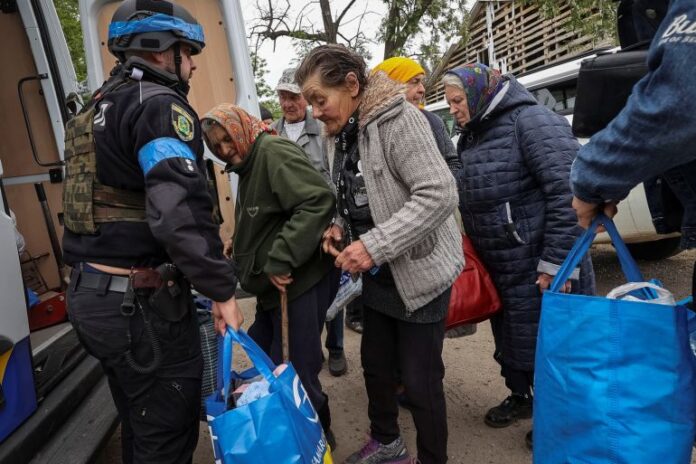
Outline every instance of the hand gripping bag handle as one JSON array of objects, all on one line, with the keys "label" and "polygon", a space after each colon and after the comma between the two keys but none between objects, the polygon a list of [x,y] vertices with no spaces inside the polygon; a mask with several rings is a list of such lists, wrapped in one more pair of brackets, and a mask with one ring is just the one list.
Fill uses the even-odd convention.
[{"label": "hand gripping bag handle", "polygon": [[618,258],[625,276],[629,282],[640,282],[644,281],[641,273],[635,261],[632,257],[618,231],[613,221],[604,214],[599,214],[592,222],[589,228],[578,239],[566,258],[551,284],[550,291],[554,292],[558,292],[563,284],[567,281],[573,271],[580,263],[583,258],[588,252],[597,233],[597,229],[600,224],[604,226],[616,250]]},{"label": "hand gripping bag handle", "polygon": [[233,349],[233,343],[237,343],[242,347],[257,370],[270,384],[275,378],[273,371],[276,367],[268,356],[253,340],[244,330],[235,331],[232,327],[228,326],[223,341],[222,365],[223,375],[223,395],[226,401],[229,393],[228,390],[231,382]]}]

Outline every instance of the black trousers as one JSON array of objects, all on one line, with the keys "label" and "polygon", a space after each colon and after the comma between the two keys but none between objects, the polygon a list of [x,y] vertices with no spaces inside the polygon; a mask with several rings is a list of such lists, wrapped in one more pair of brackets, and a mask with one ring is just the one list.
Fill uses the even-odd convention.
[{"label": "black trousers", "polygon": [[512,393],[522,395],[527,395],[532,394],[534,371],[525,371],[514,368],[506,363],[503,354],[503,347],[504,317],[502,310],[490,319],[495,345],[494,359],[501,365],[501,376],[505,379],[505,383],[507,387]]},{"label": "black trousers", "polygon": [[357,298],[347,305],[345,317],[348,322],[362,322],[363,316],[363,303],[362,296],[358,296]]},{"label": "black trousers", "polygon": [[371,427],[371,437],[384,444],[390,443],[399,437],[400,433],[397,420],[399,411],[396,395],[397,382],[395,373],[398,366],[400,372],[400,380],[404,386],[417,433],[418,458],[422,464],[443,463],[447,462],[447,441],[448,437],[446,404],[443,387],[444,369],[442,354],[445,326],[444,320],[436,323],[409,323],[383,314],[368,306],[364,306],[363,313],[364,331],[362,335],[361,356],[368,399],[368,411]]},{"label": "black trousers", "polygon": [[[331,421],[328,397],[323,391],[319,378],[323,363],[322,352],[321,333],[325,320],[327,310],[335,296],[340,275],[337,270],[332,270],[307,292],[288,302],[289,348],[290,359],[320,419],[324,430],[329,430]],[[281,309],[279,307],[269,310],[257,309],[255,320],[247,332],[254,340],[271,358],[275,364],[281,364],[282,357]]]},{"label": "black trousers", "polygon": [[[79,270],[72,273],[67,299],[70,320],[85,350],[99,360],[104,369],[121,422],[122,432],[122,459],[124,463],[190,463],[198,440],[201,397],[201,379],[203,364],[200,346],[198,322],[192,303],[190,312],[179,322],[167,322],[149,308],[145,294],[140,294],[138,300],[143,306],[143,312],[137,311],[130,317],[122,316],[120,309],[124,294],[115,292],[102,292],[81,288],[79,284]],[[159,367],[151,373],[138,372],[128,360],[126,353],[130,351],[133,361],[145,367],[153,360],[152,341],[144,327],[144,317],[147,317],[161,346],[161,362]]]}]

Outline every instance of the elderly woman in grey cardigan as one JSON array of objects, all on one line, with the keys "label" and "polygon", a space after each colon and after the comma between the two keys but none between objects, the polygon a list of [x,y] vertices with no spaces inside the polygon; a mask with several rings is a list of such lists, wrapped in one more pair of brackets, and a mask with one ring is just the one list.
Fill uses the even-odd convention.
[{"label": "elderly woman in grey cardigan", "polygon": [[453,213],[457,205],[457,193],[454,180],[439,152],[427,121],[417,108],[404,99],[404,87],[380,72],[368,78],[363,58],[341,45],[323,45],[312,50],[297,70],[296,77],[305,97],[336,143],[333,178],[337,186],[338,217],[324,234],[324,250],[334,255],[336,265],[346,271],[363,274],[364,328],[361,349],[361,357],[369,403],[370,437],[366,444],[347,459],[346,463],[407,463],[416,461],[407,452],[399,431],[395,371],[399,367],[417,431],[418,458],[422,464],[443,463],[447,461],[447,420],[443,387],[444,367],[441,356],[451,286],[463,267],[460,235]]}]

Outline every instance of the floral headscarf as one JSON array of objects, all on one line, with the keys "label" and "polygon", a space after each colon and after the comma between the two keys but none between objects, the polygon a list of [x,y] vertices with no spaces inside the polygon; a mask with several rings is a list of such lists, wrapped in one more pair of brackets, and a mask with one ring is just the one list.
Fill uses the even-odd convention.
[{"label": "floral headscarf", "polygon": [[276,131],[262,121],[246,112],[244,109],[229,103],[221,103],[213,108],[203,116],[202,120],[210,120],[214,121],[224,128],[228,133],[237,152],[241,158],[245,158],[248,154],[251,147],[261,133],[268,133],[276,135]]},{"label": "floral headscarf", "polygon": [[496,95],[502,87],[504,79],[500,72],[485,65],[478,63],[464,65],[453,69],[447,72],[447,74],[454,74],[461,80],[466,94],[470,118],[473,119],[487,108]]}]

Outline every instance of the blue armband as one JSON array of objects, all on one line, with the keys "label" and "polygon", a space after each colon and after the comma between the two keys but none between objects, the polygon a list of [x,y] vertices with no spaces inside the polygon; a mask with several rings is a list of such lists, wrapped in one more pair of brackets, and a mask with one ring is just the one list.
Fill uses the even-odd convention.
[{"label": "blue armband", "polygon": [[177,139],[169,137],[165,137],[155,139],[143,146],[138,153],[138,160],[145,177],[151,169],[161,161],[170,158],[183,158],[192,161],[191,165],[195,165],[195,156],[187,144]]}]

